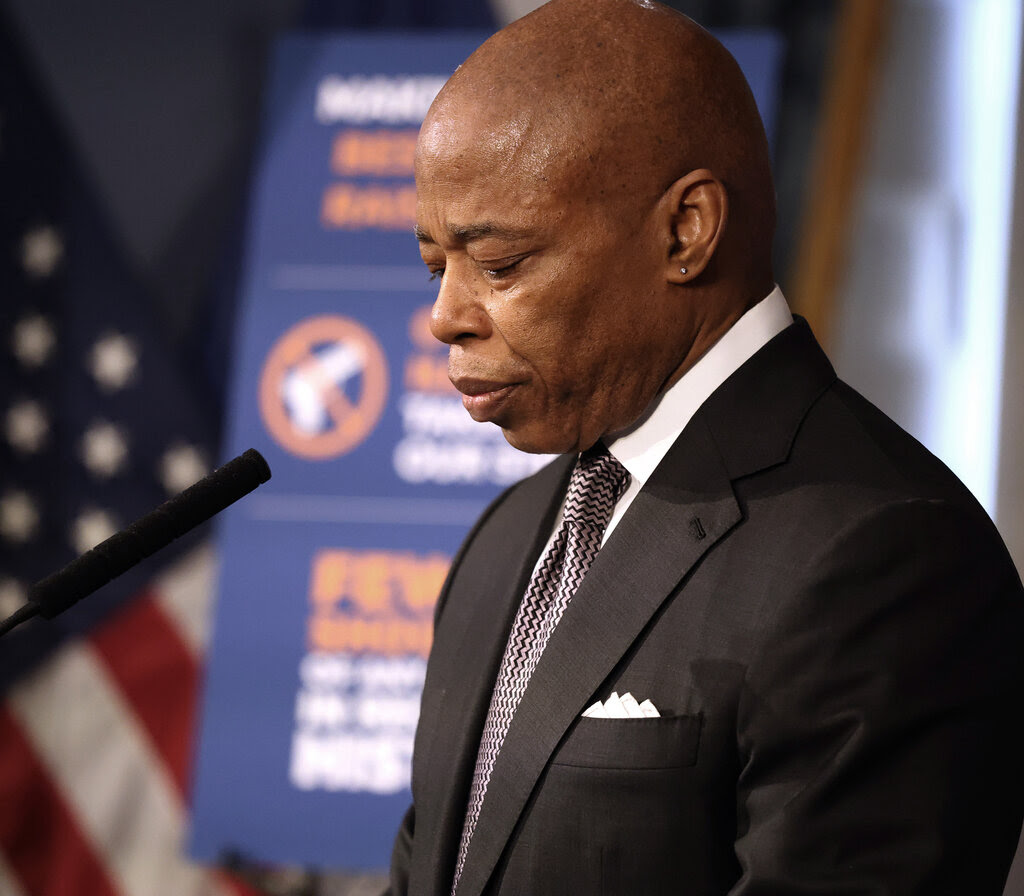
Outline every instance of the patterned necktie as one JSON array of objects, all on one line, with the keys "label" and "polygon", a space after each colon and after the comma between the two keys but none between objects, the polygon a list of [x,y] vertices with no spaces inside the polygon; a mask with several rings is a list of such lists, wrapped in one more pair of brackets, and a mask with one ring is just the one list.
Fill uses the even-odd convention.
[{"label": "patterned necktie", "polygon": [[561,524],[533,574],[517,612],[495,684],[478,752],[452,887],[453,895],[457,887],[496,759],[517,707],[550,636],[596,555],[614,507],[628,485],[630,477],[625,468],[600,443],[580,456],[569,482]]}]

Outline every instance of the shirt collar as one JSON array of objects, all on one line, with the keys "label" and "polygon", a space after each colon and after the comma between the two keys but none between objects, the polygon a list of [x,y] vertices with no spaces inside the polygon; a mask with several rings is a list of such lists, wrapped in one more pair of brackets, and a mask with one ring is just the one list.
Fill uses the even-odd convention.
[{"label": "shirt collar", "polygon": [[776,286],[770,294],[751,308],[673,385],[653,401],[640,423],[618,438],[606,440],[609,450],[625,467],[639,486],[643,486],[700,406],[743,364],[768,342],[793,322],[792,314],[780,288]]}]

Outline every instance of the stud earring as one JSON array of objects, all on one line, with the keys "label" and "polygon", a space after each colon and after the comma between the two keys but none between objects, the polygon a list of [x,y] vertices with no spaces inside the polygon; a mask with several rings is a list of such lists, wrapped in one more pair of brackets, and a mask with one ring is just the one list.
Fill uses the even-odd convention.
[{"label": "stud earring", "polygon": [[682,275],[686,275],[688,271],[689,270],[685,267],[680,267],[680,272]]}]

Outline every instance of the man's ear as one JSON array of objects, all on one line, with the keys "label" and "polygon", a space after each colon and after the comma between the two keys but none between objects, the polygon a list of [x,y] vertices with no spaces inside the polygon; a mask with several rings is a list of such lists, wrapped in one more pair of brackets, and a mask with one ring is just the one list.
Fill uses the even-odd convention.
[{"label": "man's ear", "polygon": [[670,282],[682,284],[694,280],[706,268],[725,230],[728,212],[728,199],[724,185],[707,169],[697,169],[676,180],[663,195],[664,222],[669,235],[666,277]]}]

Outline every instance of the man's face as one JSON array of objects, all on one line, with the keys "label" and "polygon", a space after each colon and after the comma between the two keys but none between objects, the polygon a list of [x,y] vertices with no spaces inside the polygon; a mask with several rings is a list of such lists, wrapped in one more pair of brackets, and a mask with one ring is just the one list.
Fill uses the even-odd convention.
[{"label": "man's face", "polygon": [[[663,270],[668,242],[656,232],[655,198],[621,200],[622,188],[614,177],[598,183],[599,172],[560,163],[523,126],[475,134],[454,135],[451,120],[425,126],[417,156],[417,229],[423,261],[441,281],[431,320],[433,335],[450,346],[449,375],[473,419],[499,424],[511,445],[530,452],[553,453],[585,449],[604,434],[626,428],[637,419],[677,365],[681,352],[671,330],[679,310],[666,308]],[[619,194],[615,202],[603,198],[602,191]]]}]

